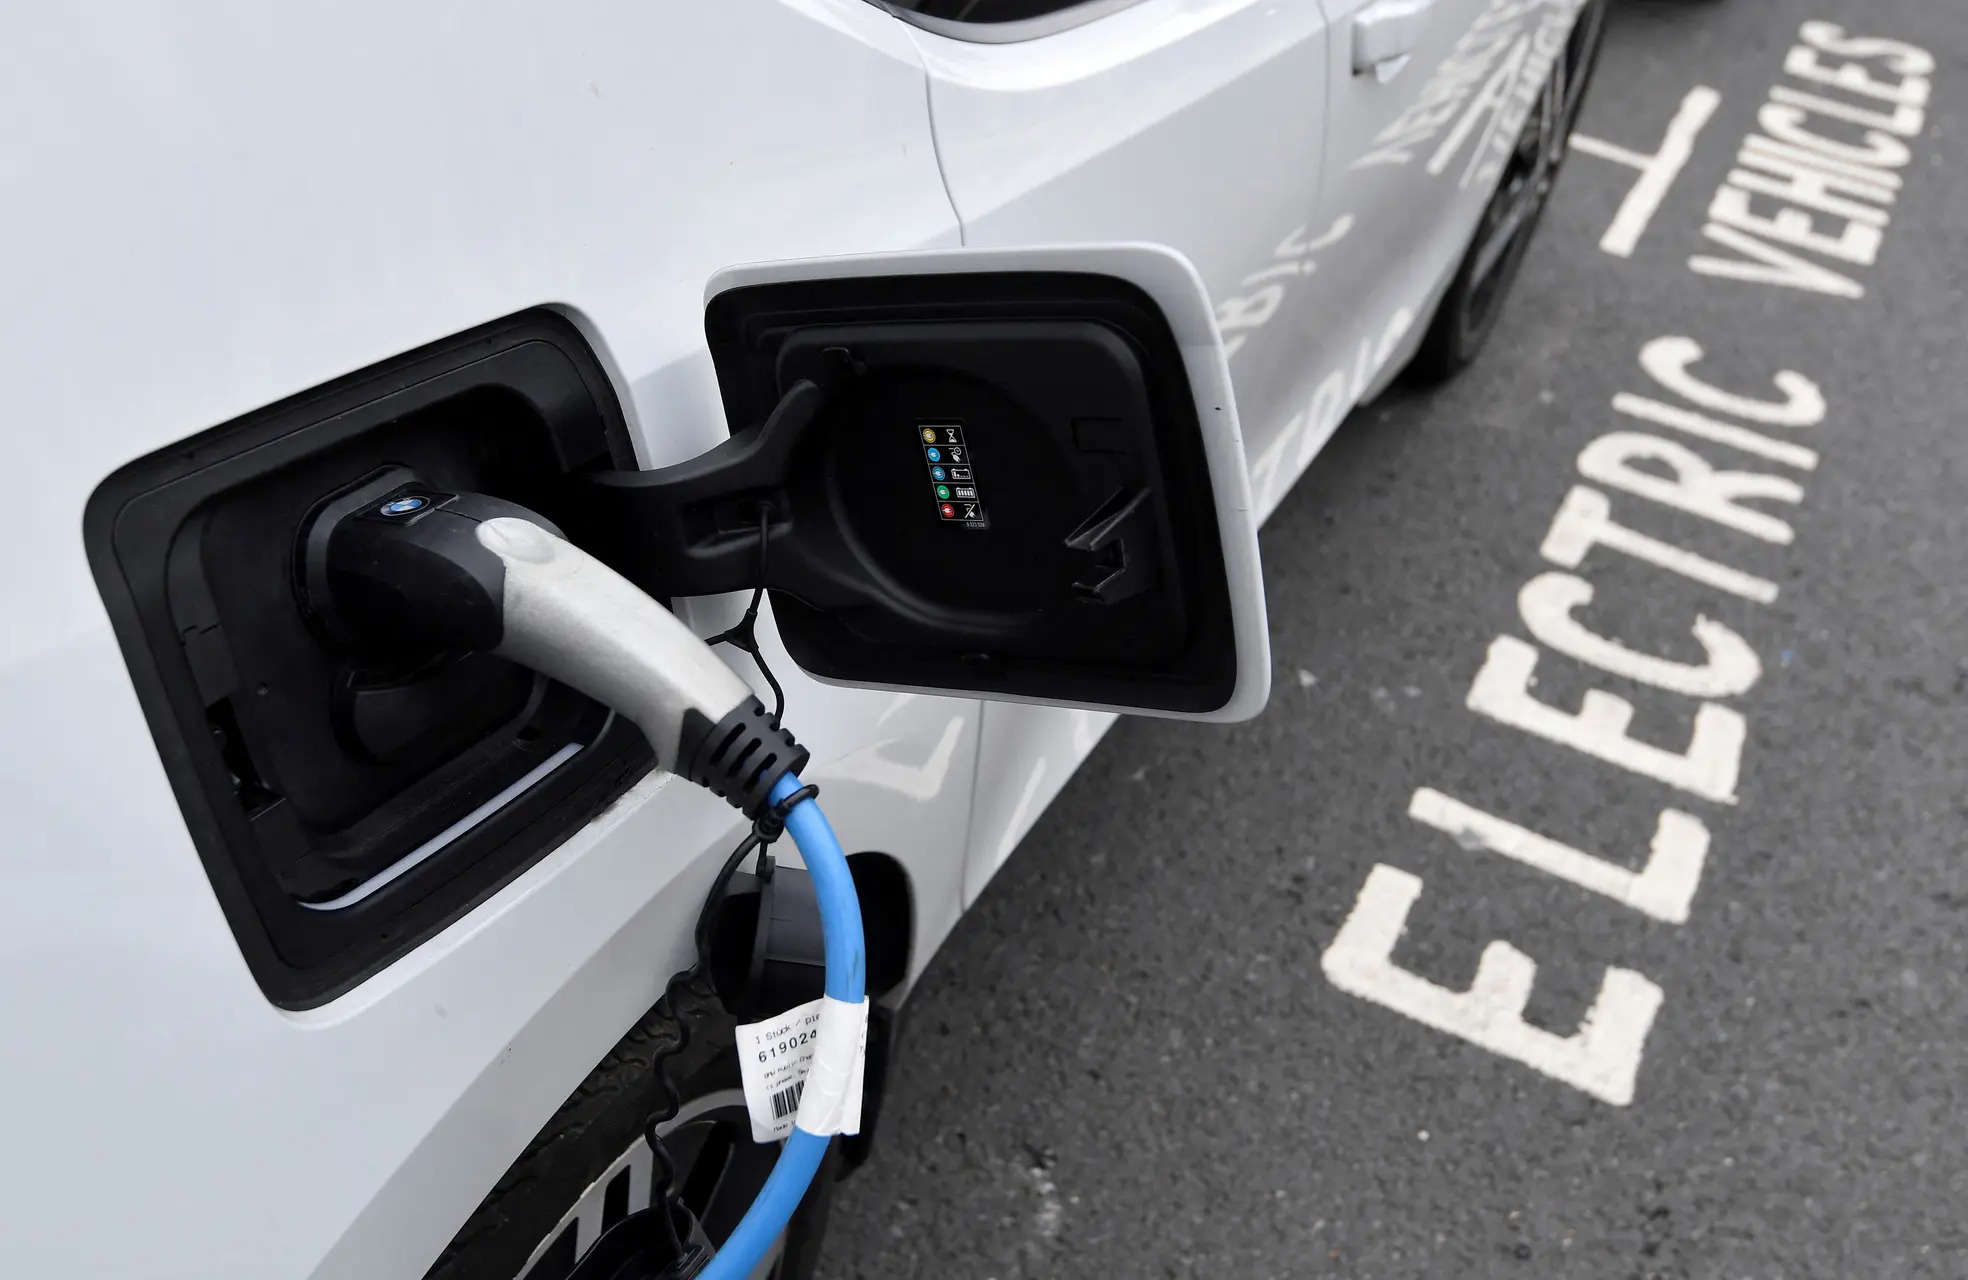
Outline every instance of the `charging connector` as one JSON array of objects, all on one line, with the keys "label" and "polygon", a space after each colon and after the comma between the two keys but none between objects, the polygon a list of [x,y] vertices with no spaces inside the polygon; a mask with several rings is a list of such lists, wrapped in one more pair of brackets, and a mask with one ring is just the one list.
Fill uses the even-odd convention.
[{"label": "charging connector", "polygon": [[546,674],[621,712],[641,728],[663,766],[705,787],[756,819],[778,779],[805,766],[808,756],[738,676],[669,611],[526,509],[483,494],[445,492],[393,468],[319,507],[301,541],[298,577],[309,610],[323,634],[346,648],[434,654],[447,650],[492,652]]},{"label": "charging connector", "polygon": [[[708,1280],[738,1280],[764,1256],[801,1200],[835,1133],[857,1129],[860,1065],[868,1015],[865,948],[854,882],[837,838],[797,774],[809,757],[728,666],[668,610],[527,510],[485,495],[443,492],[393,468],[320,505],[302,533],[296,579],[321,632],[352,648],[485,651],[511,659],[585,693],[631,719],[648,738],[661,764],[713,791],[755,820],[782,823],[804,855],[820,917],[825,967],[817,1045],[793,1130],[757,1199],[701,1274]],[[674,1252],[672,1274],[689,1274],[695,1265],[670,1219],[658,1213]]]}]

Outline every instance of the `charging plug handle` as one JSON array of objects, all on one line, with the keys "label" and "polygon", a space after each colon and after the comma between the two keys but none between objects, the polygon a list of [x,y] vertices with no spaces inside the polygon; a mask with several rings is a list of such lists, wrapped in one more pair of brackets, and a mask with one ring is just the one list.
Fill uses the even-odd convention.
[{"label": "charging plug handle", "polygon": [[481,494],[441,492],[399,472],[373,479],[320,506],[302,535],[300,576],[308,606],[326,633],[353,647],[375,651],[484,651],[508,658],[570,686],[625,715],[643,731],[661,763],[757,817],[778,779],[805,766],[808,756],[734,672],[673,614],[607,566],[561,537],[550,523],[523,507]]}]

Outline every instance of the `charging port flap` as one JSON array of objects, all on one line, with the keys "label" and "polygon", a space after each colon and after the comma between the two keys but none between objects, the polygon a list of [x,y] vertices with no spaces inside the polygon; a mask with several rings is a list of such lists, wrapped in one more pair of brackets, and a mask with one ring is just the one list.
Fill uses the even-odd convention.
[{"label": "charging port flap", "polygon": [[811,675],[835,683],[1218,720],[1252,716],[1268,695],[1269,659],[1255,523],[1226,360],[1203,283],[1185,257],[1156,245],[1117,245],[1008,250],[953,250],[773,263],[721,271],[707,291],[706,329],[733,438],[708,454],[663,471],[590,474],[579,539],[654,594],[670,596],[739,589],[765,576],[778,628],[792,658]]}]

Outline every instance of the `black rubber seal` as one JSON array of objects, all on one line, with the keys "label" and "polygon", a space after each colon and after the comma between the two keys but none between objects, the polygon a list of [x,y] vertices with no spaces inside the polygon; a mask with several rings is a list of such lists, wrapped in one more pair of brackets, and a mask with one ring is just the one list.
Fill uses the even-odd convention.
[{"label": "black rubber seal", "polygon": [[675,772],[713,792],[756,821],[769,809],[770,793],[781,777],[804,768],[811,756],[762,704],[756,696],[741,703],[714,725],[695,709],[686,712],[681,730]]}]

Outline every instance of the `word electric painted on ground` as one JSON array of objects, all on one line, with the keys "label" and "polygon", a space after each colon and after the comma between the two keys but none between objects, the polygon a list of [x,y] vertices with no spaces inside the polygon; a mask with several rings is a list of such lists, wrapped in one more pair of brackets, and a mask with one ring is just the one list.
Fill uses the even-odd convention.
[{"label": "word electric painted on ground", "polygon": [[[1590,630],[1574,615],[1593,600],[1594,584],[1578,573],[1550,570],[1533,577],[1518,593],[1519,618],[1536,644],[1506,633],[1493,640],[1466,698],[1470,711],[1714,803],[1733,803],[1748,726],[1742,713],[1722,700],[1747,692],[1761,678],[1762,664],[1745,639],[1723,624],[1698,615],[1689,626],[1706,659],[1693,665],[1642,652]],[[1534,1068],[1611,1104],[1631,1102],[1646,1036],[1664,996],[1657,984],[1632,969],[1609,967],[1578,1031],[1563,1037],[1530,1025],[1522,1017],[1536,969],[1533,959],[1500,939],[1487,945],[1468,990],[1450,991],[1394,964],[1392,950],[1423,888],[1419,877],[1385,864],[1374,867],[1348,918],[1321,960],[1334,985]],[[1542,556],[1562,570],[1583,570],[1590,552],[1622,554],[1715,589],[1765,604],[1777,598],[1775,583],[1658,539],[1615,519],[1609,489],[1700,515],[1726,529],[1778,544],[1790,542],[1790,526],[1743,501],[1755,497],[1796,504],[1804,491],[1785,474],[1719,469],[1676,439],[1621,429],[1593,440],[1577,457],[1580,474],[1606,488],[1578,485],[1564,498],[1541,546]],[[1452,838],[1461,849],[1497,853],[1667,923],[1686,922],[1710,848],[1710,831],[1700,816],[1676,805],[1661,809],[1652,831],[1634,834],[1647,853],[1638,872],[1621,859],[1581,850],[1427,786],[1409,801],[1409,817]],[[1775,375],[1776,400],[1746,396],[1711,385],[1690,373],[1702,350],[1689,338],[1668,335],[1643,345],[1639,364],[1679,405],[1621,393],[1614,404],[1645,401],[1742,443],[1752,437],[1806,469],[1816,464],[1816,452],[1755,428],[1807,429],[1823,422],[1827,407],[1816,385],[1791,369]],[[1602,689],[1587,690],[1577,711],[1546,703],[1533,694],[1536,670],[1546,651],[1678,695],[1697,699],[1688,745],[1676,751],[1631,737],[1634,704]],[[1731,412],[1739,423],[1707,416]]]},{"label": "word electric painted on ground", "polygon": [[[1617,393],[1610,404],[1616,412],[1674,435],[1619,429],[1589,442],[1576,459],[1584,480],[1565,496],[1539,550],[1557,569],[1534,576],[1518,593],[1518,615],[1536,644],[1508,634],[1495,638],[1465,700],[1470,711],[1713,804],[1734,805],[1748,722],[1729,702],[1757,684],[1763,668],[1753,648],[1732,629],[1698,614],[1689,627],[1705,658],[1694,664],[1643,652],[1592,631],[1575,617],[1594,597],[1594,585],[1580,573],[1592,553],[1625,555],[1713,590],[1767,606],[1779,596],[1775,582],[1652,536],[1615,518],[1609,490],[1701,517],[1731,534],[1782,547],[1793,541],[1792,526],[1770,506],[1797,506],[1805,493],[1795,476],[1815,470],[1820,455],[1796,437],[1823,424],[1829,408],[1817,384],[1793,368],[1774,373],[1771,392],[1727,390],[1694,372],[1705,352],[1694,338],[1670,334],[1643,344],[1638,361],[1661,394]],[[1425,886],[1411,872],[1377,863],[1321,964],[1333,985],[1528,1066],[1616,1106],[1631,1103],[1647,1035],[1664,998],[1660,987],[1635,970],[1609,966],[1578,1030],[1562,1037],[1529,1024],[1522,1017],[1536,972],[1533,959],[1501,939],[1486,945],[1468,990],[1452,991],[1396,965],[1392,953]],[[1687,921],[1712,839],[1703,819],[1679,805],[1660,809],[1641,869],[1557,841],[1428,786],[1411,797],[1409,817],[1451,837],[1461,849],[1492,851],[1672,925]],[[1685,747],[1665,748],[1630,736],[1634,704],[1599,688],[1587,691],[1574,711],[1535,698],[1535,671],[1545,651],[1696,702]],[[1828,23],[1806,23],[1802,49],[1887,58],[1910,78],[1933,63],[1928,54],[1900,42],[1848,36]],[[1719,465],[1684,442],[1689,438],[1757,459],[1757,468]],[[1795,288],[1791,275],[1741,273],[1736,278]],[[1865,77],[1835,67],[1824,73],[1849,88]],[[1823,67],[1792,50],[1785,68]]]}]

